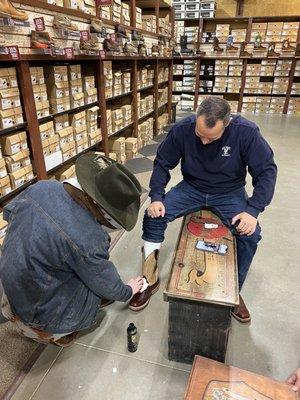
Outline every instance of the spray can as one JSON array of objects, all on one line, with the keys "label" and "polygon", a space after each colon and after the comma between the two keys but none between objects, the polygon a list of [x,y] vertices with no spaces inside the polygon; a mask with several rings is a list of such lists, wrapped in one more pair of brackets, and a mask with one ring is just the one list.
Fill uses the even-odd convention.
[{"label": "spray can", "polygon": [[138,346],[137,335],[137,329],[134,323],[130,323],[127,329],[127,341],[128,351],[130,352],[134,352],[136,351]]}]

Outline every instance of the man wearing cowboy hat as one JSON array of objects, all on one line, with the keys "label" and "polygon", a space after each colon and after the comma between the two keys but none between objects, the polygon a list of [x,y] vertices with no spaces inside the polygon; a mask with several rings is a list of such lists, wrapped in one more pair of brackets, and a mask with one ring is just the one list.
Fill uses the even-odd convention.
[{"label": "man wearing cowboy hat", "polygon": [[110,239],[106,229],[121,227],[129,231],[136,225],[140,203],[141,187],[135,177],[123,166],[94,152],[90,152],[78,157],[76,164],[76,177],[62,183],[55,181],[41,181],[31,186],[4,207],[4,217],[9,223],[0,261],[0,277],[3,288],[2,305],[2,312],[5,317],[13,322],[20,333],[35,340],[62,345],[69,345],[74,339],[77,332],[95,325],[97,321],[97,314],[104,300],[128,301],[135,294],[141,290],[143,283],[142,277],[135,278],[124,284],[109,257],[108,251]]}]

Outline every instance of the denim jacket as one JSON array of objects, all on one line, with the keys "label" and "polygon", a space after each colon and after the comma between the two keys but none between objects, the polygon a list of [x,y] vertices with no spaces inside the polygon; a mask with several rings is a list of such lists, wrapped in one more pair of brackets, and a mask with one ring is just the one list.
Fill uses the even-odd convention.
[{"label": "denim jacket", "polygon": [[108,260],[108,253],[110,238],[90,212],[73,200],[63,187],[63,184],[55,181],[40,181],[27,189],[4,207],[4,218],[9,223],[0,261],[0,279],[12,309],[25,324],[52,333],[62,333],[85,329],[96,323],[96,317],[102,297],[126,302],[132,295],[132,289],[123,283],[113,263]]}]

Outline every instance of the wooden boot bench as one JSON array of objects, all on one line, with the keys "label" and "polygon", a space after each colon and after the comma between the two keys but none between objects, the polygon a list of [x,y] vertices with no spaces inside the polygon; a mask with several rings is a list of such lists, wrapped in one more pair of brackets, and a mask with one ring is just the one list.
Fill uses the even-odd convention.
[{"label": "wooden boot bench", "polygon": [[[239,296],[235,238],[227,227],[223,225],[220,219],[209,211],[200,211],[184,217],[175,252],[167,285],[163,296],[169,304],[168,359],[179,362],[192,363],[195,355],[201,355],[224,363],[225,358],[229,331],[231,323],[231,308],[238,304]],[[196,245],[200,240],[213,251],[228,250],[223,255],[212,252],[196,249]]]}]

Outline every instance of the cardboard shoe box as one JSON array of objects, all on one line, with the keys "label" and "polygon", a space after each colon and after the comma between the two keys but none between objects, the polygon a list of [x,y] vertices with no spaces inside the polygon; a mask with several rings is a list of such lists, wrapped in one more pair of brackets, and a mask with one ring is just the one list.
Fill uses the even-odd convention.
[{"label": "cardboard shoe box", "polygon": [[49,103],[46,99],[46,101],[38,101],[36,104],[37,117],[38,119],[43,118],[47,116],[49,116]]},{"label": "cardboard shoe box", "polygon": [[109,150],[115,152],[117,151],[125,154],[125,137],[120,137],[116,139],[110,139],[109,142]]},{"label": "cardboard shoe box", "polygon": [[2,197],[8,194],[12,191],[12,189],[9,176],[4,176],[6,177],[0,178],[0,196]]},{"label": "cardboard shoe box", "polygon": [[19,90],[18,88],[9,88],[11,89],[0,90],[0,110],[5,110],[10,109],[15,107],[19,107],[21,106]]},{"label": "cardboard shoe box", "polygon": [[86,125],[80,125],[82,126],[75,127],[73,128],[73,132],[75,141],[79,141],[87,138],[87,129]]},{"label": "cardboard shoe box", "polygon": [[7,176],[7,170],[6,165],[5,158],[0,158],[0,177],[1,179],[6,176]]},{"label": "cardboard shoe box", "polygon": [[87,136],[86,138],[82,138],[81,140],[76,141],[76,146],[77,154],[80,153],[85,150],[89,147],[88,140]]},{"label": "cardboard shoe box", "polygon": [[76,128],[80,126],[85,126],[86,124],[86,115],[85,111],[84,111],[70,115],[70,123],[73,128]]},{"label": "cardboard shoe box", "polygon": [[40,101],[47,101],[48,99],[47,89],[45,84],[40,84],[33,86],[33,88],[34,98],[36,103]]},{"label": "cardboard shoe box", "polygon": [[89,90],[90,89],[94,89],[95,87],[95,77],[90,75],[86,76],[84,76],[82,77],[83,87],[85,91]]},{"label": "cardboard shoe box", "polygon": [[45,157],[55,153],[59,151],[60,149],[59,140],[60,138],[58,134],[55,134],[55,135],[49,138],[42,141],[43,151],[43,153]]},{"label": "cardboard shoe box", "polygon": [[68,142],[61,146],[62,157],[63,161],[64,162],[75,156],[77,153],[76,149],[76,145],[74,141],[70,141],[72,142]]},{"label": "cardboard shoe box", "polygon": [[50,99],[50,107],[51,113],[57,113],[69,110],[70,108],[70,98],[68,95],[67,97],[54,99]]},{"label": "cardboard shoe box", "polygon": [[54,118],[54,128],[56,132],[60,130],[61,129],[65,128],[69,126],[69,116],[67,114],[55,117]]},{"label": "cardboard shoe box", "polygon": [[74,94],[71,94],[70,98],[71,108],[75,108],[80,107],[84,105],[85,105],[85,100],[84,93],[78,93]]},{"label": "cardboard shoe box", "polygon": [[58,130],[59,139],[60,147],[64,146],[64,145],[73,141],[74,141],[73,130],[73,128],[72,127],[68,127],[63,129],[59,131]]},{"label": "cardboard shoe box", "polygon": [[43,67],[30,67],[30,72],[32,84],[33,86],[36,85],[41,85],[45,83],[44,72]]},{"label": "cardboard shoe box", "polygon": [[62,182],[66,180],[76,176],[75,167],[75,165],[71,165],[70,167],[63,170],[64,171],[59,171],[56,175],[56,179]]},{"label": "cardboard shoe box", "polygon": [[13,155],[9,156],[5,156],[5,161],[8,173],[9,172],[10,173],[14,172],[31,164],[30,156],[29,153],[29,149],[25,149]]},{"label": "cardboard shoe box", "polygon": [[23,185],[34,177],[33,174],[32,166],[30,165],[27,166],[9,174],[10,178],[11,184],[12,189],[15,189]]},{"label": "cardboard shoe box", "polygon": [[75,80],[81,79],[81,65],[69,65],[68,68],[68,75],[70,83]]},{"label": "cardboard shoe box", "polygon": [[59,82],[68,82],[68,70],[67,66],[45,66],[44,68],[44,72],[45,80],[47,87]]},{"label": "cardboard shoe box", "polygon": [[91,132],[89,132],[88,136],[89,146],[92,146],[100,142],[101,142],[102,138],[101,131],[100,129],[96,129],[95,131]]},{"label": "cardboard shoe box", "polygon": [[0,110],[0,128],[3,129],[9,128],[22,123],[24,122],[21,107],[16,107],[10,109],[4,110]]},{"label": "cardboard shoe box", "polygon": [[16,70],[15,68],[0,68],[0,89],[6,89],[15,87],[17,88],[18,86]]},{"label": "cardboard shoe box", "polygon": [[3,137],[0,137],[1,148],[2,150],[3,155],[13,155],[19,152],[28,148],[26,132],[21,132],[16,134]]},{"label": "cardboard shoe box", "polygon": [[[0,239],[4,239],[4,237],[5,237],[8,225],[8,222],[3,219],[3,214],[1,211],[0,216]],[[1,244],[2,246],[2,243]]]},{"label": "cardboard shoe box", "polygon": [[85,105],[86,104],[90,104],[96,102],[97,102],[97,89],[95,88],[91,89],[89,89],[84,92]]},{"label": "cardboard shoe box", "polygon": [[86,110],[86,119],[87,123],[97,122],[98,118],[99,107],[97,105]]},{"label": "cardboard shoe box", "polygon": [[54,126],[53,121],[51,121],[40,125],[39,128],[40,130],[41,140],[43,140],[51,137],[54,136]]}]

